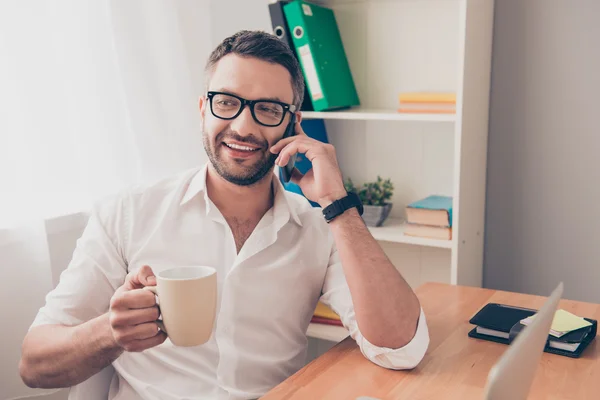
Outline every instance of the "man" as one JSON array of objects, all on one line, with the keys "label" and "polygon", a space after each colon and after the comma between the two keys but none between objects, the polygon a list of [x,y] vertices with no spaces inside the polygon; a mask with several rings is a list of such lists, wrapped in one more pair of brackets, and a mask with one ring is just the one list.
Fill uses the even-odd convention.
[{"label": "man", "polygon": [[[420,362],[430,342],[425,319],[416,295],[386,257],[365,226],[356,207],[341,207],[327,223],[322,213],[330,204],[347,196],[333,146],[308,138],[299,125],[304,84],[299,65],[288,47],[271,34],[243,31],[224,40],[211,54],[206,68],[208,92],[200,98],[204,146],[210,161],[206,166],[146,187],[133,189],[95,208],[68,267],[55,290],[49,294],[22,346],[21,376],[28,385],[38,387],[66,387],[78,384],[112,363],[117,373],[111,385],[110,399],[257,398],[302,367],[306,356],[306,330],[319,298],[337,312],[366,357],[382,367],[398,369],[413,368]],[[154,322],[159,315],[153,294],[141,288],[156,284],[154,273],[178,265],[207,265],[217,268],[218,290],[217,317],[211,339],[204,345],[188,348],[175,347]],[[274,164],[282,166],[297,152],[306,154],[314,166],[304,177],[296,171],[292,177],[308,198],[322,206],[314,209],[302,196],[285,191],[273,172]],[[293,113],[297,116],[296,136],[281,139]]]}]

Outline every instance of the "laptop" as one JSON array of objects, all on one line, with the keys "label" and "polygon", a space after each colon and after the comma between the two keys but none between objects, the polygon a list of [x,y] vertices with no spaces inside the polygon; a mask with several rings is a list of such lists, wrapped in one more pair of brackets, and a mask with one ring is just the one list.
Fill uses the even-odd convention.
[{"label": "laptop", "polygon": [[532,383],[549,334],[553,319],[563,292],[563,283],[561,282],[555,289],[537,313],[532,323],[525,327],[518,335],[489,372],[484,396],[484,400],[495,400],[506,399],[517,400],[526,399]]}]

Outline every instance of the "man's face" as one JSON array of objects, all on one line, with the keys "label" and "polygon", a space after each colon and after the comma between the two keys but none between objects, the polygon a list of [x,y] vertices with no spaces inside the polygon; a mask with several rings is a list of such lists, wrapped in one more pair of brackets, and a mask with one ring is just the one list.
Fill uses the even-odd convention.
[{"label": "man's face", "polygon": [[[270,152],[269,148],[281,139],[292,115],[288,111],[283,121],[278,127],[269,127],[261,125],[253,119],[249,106],[244,107],[243,111],[234,120],[225,120],[215,117],[211,112],[209,100],[204,96],[200,100],[204,147],[215,170],[228,181],[238,185],[251,185],[259,181],[272,171],[277,155]],[[292,105],[293,93],[290,74],[285,67],[253,58],[246,58],[233,54],[229,54],[221,59],[216,65],[208,86],[208,91],[226,92],[250,100],[265,99],[276,100]]]}]

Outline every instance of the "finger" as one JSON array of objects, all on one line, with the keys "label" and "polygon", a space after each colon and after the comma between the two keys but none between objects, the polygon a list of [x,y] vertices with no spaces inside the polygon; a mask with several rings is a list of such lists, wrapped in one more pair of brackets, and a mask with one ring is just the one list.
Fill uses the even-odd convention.
[{"label": "finger", "polygon": [[139,309],[131,309],[115,313],[111,313],[110,320],[112,327],[119,327],[142,324],[144,323],[156,321],[160,315],[160,311],[157,305],[152,307],[145,308]]},{"label": "finger", "polygon": [[312,158],[309,155],[310,150],[317,148],[321,143],[316,141],[305,140],[299,139],[287,145],[281,150],[276,162],[279,166],[283,166],[287,164],[292,156],[298,153],[306,154],[308,159],[312,162]]},{"label": "finger", "polygon": [[136,276],[135,274],[135,278],[138,284],[142,286],[156,286],[156,278],[150,266],[144,265],[138,270]]},{"label": "finger", "polygon": [[140,309],[152,307],[156,305],[155,294],[149,291],[142,289],[135,289],[123,292],[113,298],[110,305],[112,309],[120,309],[124,310],[129,309]]},{"label": "finger", "polygon": [[271,147],[270,150],[273,154],[277,154],[278,153],[286,146],[290,143],[296,140],[298,140],[299,136],[292,136],[287,138],[279,140],[276,144]]},{"label": "finger", "polygon": [[138,289],[142,288],[146,286],[156,286],[156,278],[150,266],[144,265],[136,271],[130,272],[127,276],[124,285],[123,285],[125,290],[129,290]]},{"label": "finger", "polygon": [[130,342],[138,340],[142,340],[151,338],[157,335],[160,330],[158,326],[155,322],[150,322],[142,324],[120,328],[115,330],[115,339],[126,347]]},{"label": "finger", "polygon": [[128,347],[130,348],[129,352],[140,352],[159,345],[163,343],[167,338],[167,334],[161,331],[153,337],[141,340],[136,340],[130,343]]},{"label": "finger", "polygon": [[304,138],[308,137],[303,130],[301,126],[301,123],[297,121],[294,126],[295,134],[289,137],[280,140],[274,145],[269,150],[274,154],[279,153],[283,147],[299,138]]}]

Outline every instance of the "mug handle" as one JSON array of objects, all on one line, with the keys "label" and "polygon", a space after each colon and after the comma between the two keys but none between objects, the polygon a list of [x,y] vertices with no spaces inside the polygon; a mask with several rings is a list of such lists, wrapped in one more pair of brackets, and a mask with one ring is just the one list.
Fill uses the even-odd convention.
[{"label": "mug handle", "polygon": [[[158,296],[157,287],[155,286],[146,286],[142,288],[151,292],[156,296]],[[155,323],[159,326],[160,330],[164,332],[168,335],[168,332],[167,332],[165,327],[163,321],[159,320],[156,320]]]}]

